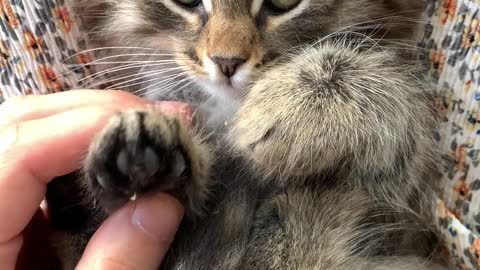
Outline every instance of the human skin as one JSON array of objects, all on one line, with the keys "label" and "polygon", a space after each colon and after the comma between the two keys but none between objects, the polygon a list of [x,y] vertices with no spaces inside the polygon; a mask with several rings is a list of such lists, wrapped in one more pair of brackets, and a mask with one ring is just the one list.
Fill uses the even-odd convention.
[{"label": "human skin", "polygon": [[[164,113],[178,116],[186,126],[191,126],[192,109],[184,103],[166,102],[152,103],[124,92],[117,91],[77,90],[42,96],[30,96],[11,99],[0,106],[0,269],[10,270],[19,269],[42,269],[48,265],[48,241],[44,232],[48,227],[48,213],[41,211],[39,207],[44,197],[48,182],[55,178],[80,169],[90,143],[93,138],[115,113],[128,109],[149,109]],[[158,268],[174,236],[183,215],[183,208],[177,200],[165,194],[158,194],[147,198],[141,198],[124,206],[108,218],[91,239],[79,264],[77,269],[121,269],[153,270]]]}]

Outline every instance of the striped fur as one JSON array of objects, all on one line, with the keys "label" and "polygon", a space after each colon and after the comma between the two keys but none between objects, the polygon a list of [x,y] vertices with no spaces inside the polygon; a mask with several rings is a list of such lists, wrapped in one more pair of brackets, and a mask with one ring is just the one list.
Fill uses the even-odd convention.
[{"label": "striped fur", "polygon": [[[75,240],[88,238],[101,219],[129,198],[121,198],[102,187],[125,188],[122,183],[102,176],[119,175],[131,169],[125,161],[125,153],[151,174],[136,174],[147,182],[129,183],[127,190],[135,195],[161,189],[179,197],[189,212],[161,269],[313,269],[326,270],[359,269],[391,270],[435,269],[435,250],[438,240],[432,227],[433,197],[438,162],[433,137],[435,122],[430,103],[430,93],[420,77],[419,66],[405,49],[412,44],[414,29],[424,2],[416,0],[301,0],[291,10],[281,13],[269,8],[268,0],[205,0],[202,5],[187,9],[172,0],[82,0],[74,6],[98,17],[84,16],[84,27],[91,31],[90,46],[97,47],[98,59],[116,59],[123,64],[141,63],[131,70],[108,65],[104,71],[110,71],[106,86],[128,90],[141,96],[188,101],[196,107],[196,136],[191,136],[171,120],[148,111],[122,113],[99,135],[90,149],[85,178],[78,180],[91,195],[82,201],[89,207],[92,196],[98,203],[99,218],[84,222],[73,231],[63,223],[61,214],[57,217],[59,231],[73,234]],[[79,243],[76,250],[62,255],[67,270],[84,248]],[[165,181],[174,168],[182,168],[183,185]],[[117,167],[107,171],[101,157],[117,160]],[[49,189],[56,204],[51,207],[60,207],[58,185]],[[132,138],[121,143],[111,144],[122,138]],[[143,191],[142,186],[153,186],[152,190]],[[63,215],[75,216],[74,212]]]}]

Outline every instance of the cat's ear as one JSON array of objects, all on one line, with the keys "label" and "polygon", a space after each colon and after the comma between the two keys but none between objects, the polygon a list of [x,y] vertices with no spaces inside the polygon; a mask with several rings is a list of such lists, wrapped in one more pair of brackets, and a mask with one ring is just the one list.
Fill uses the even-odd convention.
[{"label": "cat's ear", "polygon": [[116,1],[110,0],[68,0],[69,4],[76,16],[79,19],[82,29],[89,31],[96,29],[102,26],[109,17]]}]

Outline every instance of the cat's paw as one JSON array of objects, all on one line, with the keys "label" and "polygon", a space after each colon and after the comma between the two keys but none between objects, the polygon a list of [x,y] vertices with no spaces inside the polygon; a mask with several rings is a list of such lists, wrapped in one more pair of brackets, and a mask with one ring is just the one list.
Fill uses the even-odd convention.
[{"label": "cat's paw", "polygon": [[339,168],[354,168],[370,175],[374,170],[380,172],[398,166],[397,161],[399,156],[405,153],[405,145],[412,145],[409,138],[423,139],[429,119],[424,95],[419,95],[422,88],[418,81],[401,67],[397,67],[388,52],[363,51],[340,44],[334,45],[325,44],[310,48],[291,60],[273,67],[254,83],[243,101],[230,130],[230,140],[245,155],[249,156],[263,172],[285,176],[309,176],[322,174],[326,171],[335,171]]},{"label": "cat's paw", "polygon": [[209,155],[205,146],[197,142],[191,134],[182,125],[178,119],[151,111],[136,111],[123,112],[113,117],[104,130],[99,134],[91,145],[84,169],[88,191],[98,205],[106,211],[111,212],[124,204],[130,199],[150,193],[161,191],[167,192],[179,198],[187,208],[187,212],[200,213],[208,192]]}]

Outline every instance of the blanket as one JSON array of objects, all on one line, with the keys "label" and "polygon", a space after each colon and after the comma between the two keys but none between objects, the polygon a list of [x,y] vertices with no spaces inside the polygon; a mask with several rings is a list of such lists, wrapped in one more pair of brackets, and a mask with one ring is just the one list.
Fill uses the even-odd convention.
[{"label": "blanket", "polygon": [[82,87],[89,87],[82,83],[92,72],[88,63],[92,62],[88,53],[81,53],[80,49],[83,45],[83,38],[75,19],[72,15],[69,8],[63,0],[0,0],[0,102],[5,99],[17,95],[40,94],[52,93]]},{"label": "blanket", "polygon": [[440,114],[441,120],[441,127],[439,133],[439,142],[444,154],[448,155],[449,161],[444,169],[441,181],[441,190],[437,207],[437,223],[443,234],[445,242],[444,253],[458,269],[480,269],[480,124],[480,26],[479,22],[480,0],[431,0],[425,14],[424,36],[418,45],[423,51],[422,55],[429,77],[436,92],[435,104]]}]

